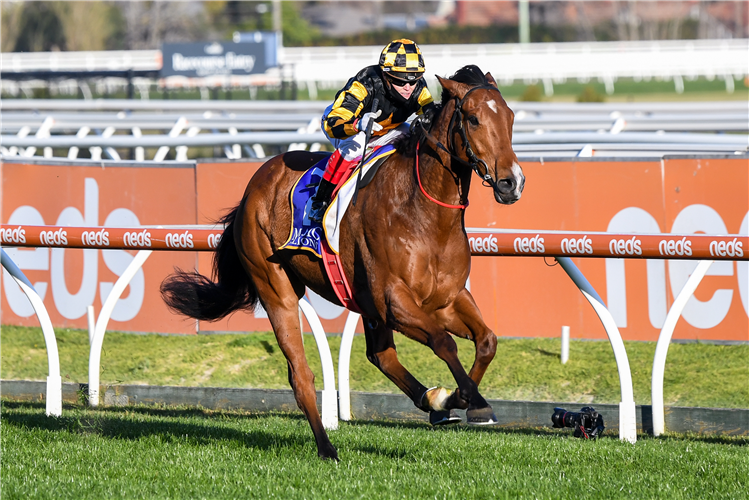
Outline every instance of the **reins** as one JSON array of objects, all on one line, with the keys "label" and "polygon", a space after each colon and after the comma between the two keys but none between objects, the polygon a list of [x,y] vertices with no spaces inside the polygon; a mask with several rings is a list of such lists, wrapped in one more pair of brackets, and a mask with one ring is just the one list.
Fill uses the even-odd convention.
[{"label": "reins", "polygon": [[431,201],[439,205],[447,208],[460,209],[465,209],[469,204],[467,199],[465,204],[458,205],[448,204],[440,201],[428,194],[421,183],[419,167],[419,158],[418,153],[419,149],[419,145],[417,142],[416,151],[416,162],[415,166],[416,170],[418,184],[420,189],[425,196]]},{"label": "reins", "polygon": [[[448,149],[419,122],[418,124],[421,128],[425,138],[434,143],[438,148],[443,150],[453,159],[471,168],[481,178],[484,185],[490,187],[495,190],[498,190],[498,186],[490,174],[488,166],[485,161],[477,157],[471,146],[465,129],[463,125],[463,116],[462,106],[467,98],[474,90],[484,89],[491,90],[497,88],[492,85],[488,84],[477,86],[472,88],[464,95],[462,99],[453,98],[456,102],[454,111],[449,124],[447,134],[449,142],[456,123],[458,132],[465,146],[465,151],[468,161],[461,158]],[[418,162],[418,158],[419,142],[417,142],[416,153],[416,169],[417,177],[420,189],[427,198],[441,206],[450,208],[463,209],[468,206],[468,199],[464,205],[452,205],[441,202],[429,195],[424,189],[421,183]],[[485,170],[485,174],[480,174],[479,165],[483,165]],[[448,145],[452,146],[451,141]]]}]

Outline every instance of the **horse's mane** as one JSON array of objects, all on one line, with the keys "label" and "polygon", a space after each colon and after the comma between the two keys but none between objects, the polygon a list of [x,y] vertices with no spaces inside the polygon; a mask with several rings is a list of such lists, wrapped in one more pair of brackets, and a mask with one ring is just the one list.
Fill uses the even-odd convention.
[{"label": "horse's mane", "polygon": [[[466,65],[455,72],[449,79],[457,82],[466,84],[472,87],[490,84],[485,75],[477,65]],[[414,156],[416,145],[424,136],[424,128],[417,127],[408,134],[396,140],[394,146],[399,154],[409,155]],[[443,89],[441,97],[441,103],[436,104],[436,111],[429,125],[429,130],[443,110],[443,105],[453,97],[446,89]]]}]

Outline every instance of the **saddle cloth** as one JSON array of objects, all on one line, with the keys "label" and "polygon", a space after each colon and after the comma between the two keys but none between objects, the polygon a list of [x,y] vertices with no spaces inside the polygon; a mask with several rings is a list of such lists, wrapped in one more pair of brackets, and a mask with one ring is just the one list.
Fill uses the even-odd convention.
[{"label": "saddle cloth", "polygon": [[[323,225],[310,220],[311,199],[314,194],[314,189],[325,171],[328,158],[324,158],[303,174],[293,187],[290,196],[292,212],[292,225],[289,238],[279,249],[295,249],[309,251],[322,259],[324,268],[339,301],[348,309],[361,314],[361,310],[355,301],[340,260],[338,245],[340,223],[353,196],[358,175],[358,168],[351,167],[343,176],[340,184],[335,188],[332,200],[323,218]],[[362,178],[380,160],[395,152],[394,146],[388,145],[374,150],[365,160],[362,166]],[[321,238],[323,233],[327,238]]]},{"label": "saddle cloth", "polygon": [[[324,216],[322,225],[309,219],[315,187],[319,182],[325,170],[328,159],[327,156],[305,172],[296,183],[291,191],[290,198],[292,213],[292,226],[287,240],[279,249],[295,249],[309,251],[321,259],[322,255],[320,244],[324,234],[328,244],[335,254],[339,254],[339,237],[340,223],[353,196],[358,175],[357,163],[354,162],[348,172],[344,173],[341,181],[334,191],[332,200]],[[376,149],[366,158],[362,167],[362,177],[379,160],[394,153],[395,149],[391,144]]]}]

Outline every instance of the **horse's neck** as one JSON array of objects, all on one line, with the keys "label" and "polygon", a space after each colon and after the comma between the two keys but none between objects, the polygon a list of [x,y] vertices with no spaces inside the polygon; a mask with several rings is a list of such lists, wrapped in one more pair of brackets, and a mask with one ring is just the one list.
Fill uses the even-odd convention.
[{"label": "horse's neck", "polygon": [[[432,197],[443,203],[455,206],[464,205],[468,202],[468,196],[470,185],[470,171],[454,161],[449,154],[439,148],[431,140],[427,140],[422,143],[419,153],[418,166],[423,189]],[[448,129],[454,106],[452,102],[447,104],[435,122],[432,128],[433,136],[447,148],[451,148],[448,133]],[[422,193],[420,197],[424,206],[438,207],[437,203],[429,199]],[[449,214],[460,218],[463,211],[453,208],[454,214]],[[445,210],[440,210],[439,213],[446,214]],[[416,189],[420,189],[417,182]]]}]

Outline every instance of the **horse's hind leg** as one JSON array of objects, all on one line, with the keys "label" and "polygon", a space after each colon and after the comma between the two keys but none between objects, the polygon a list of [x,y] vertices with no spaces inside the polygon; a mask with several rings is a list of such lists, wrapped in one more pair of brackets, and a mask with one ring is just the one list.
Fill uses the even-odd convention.
[{"label": "horse's hind leg", "polygon": [[239,251],[241,262],[252,278],[261,301],[268,314],[279,346],[287,360],[289,371],[289,379],[298,405],[305,415],[313,431],[320,457],[338,460],[337,451],[330,441],[324,428],[317,407],[317,397],[314,384],[314,376],[306,360],[298,311],[298,301],[304,292],[304,286],[295,278],[291,278],[277,259],[264,257],[272,254],[270,243],[260,229],[241,240]]},{"label": "horse's hind leg", "polygon": [[297,295],[288,279],[284,281],[279,277],[271,280],[273,285],[264,284],[260,285],[256,279],[257,288],[272,325],[279,347],[288,361],[289,378],[297,404],[306,416],[314,434],[318,450],[318,454],[321,458],[338,460],[337,451],[330,441],[323,426],[321,417],[317,408],[317,397],[314,384],[314,376],[306,360],[299,320]]}]

